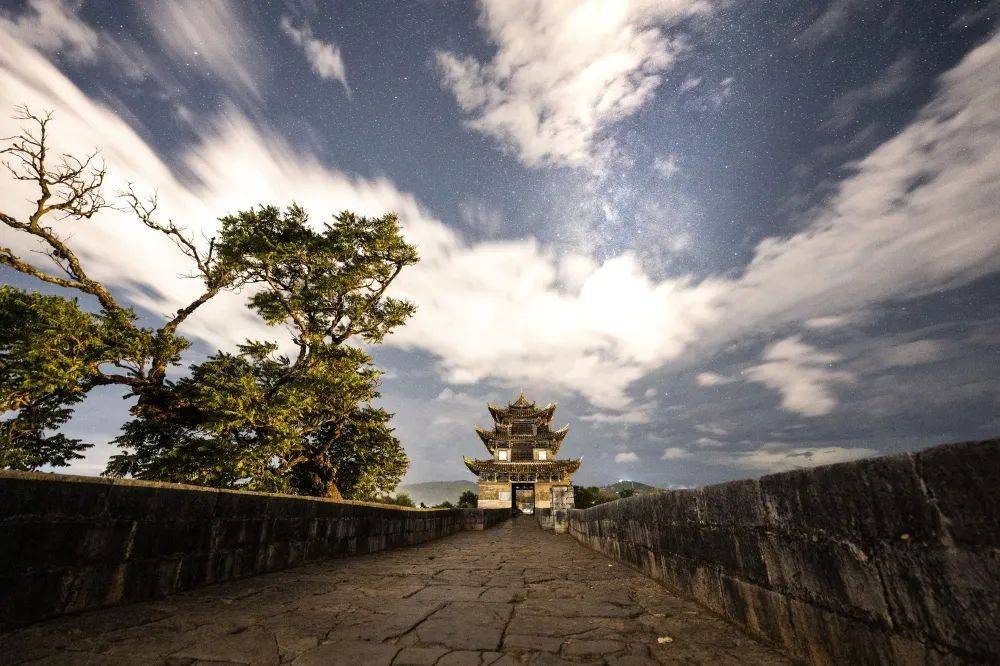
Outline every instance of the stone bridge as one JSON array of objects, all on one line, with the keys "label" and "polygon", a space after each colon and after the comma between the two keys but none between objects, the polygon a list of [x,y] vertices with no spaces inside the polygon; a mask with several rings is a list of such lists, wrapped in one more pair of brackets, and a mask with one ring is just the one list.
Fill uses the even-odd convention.
[{"label": "stone bridge", "polygon": [[261,664],[741,663],[998,663],[1000,653],[1000,439],[780,474],[692,490],[636,497],[570,513],[570,537],[543,530],[532,516],[508,520],[505,511],[422,510],[117,480],[0,472],[0,664],[228,663]]},{"label": "stone bridge", "polygon": [[407,664],[476,664],[573,661],[649,664],[654,658],[723,663],[785,663],[778,653],[760,645],[693,602],[671,595],[642,575],[562,536],[542,530],[534,519],[524,516],[484,532],[468,531],[409,548],[340,560],[331,560],[182,593],[161,601],[138,603],[39,623],[3,637],[3,659],[72,664],[233,662],[247,664]]}]

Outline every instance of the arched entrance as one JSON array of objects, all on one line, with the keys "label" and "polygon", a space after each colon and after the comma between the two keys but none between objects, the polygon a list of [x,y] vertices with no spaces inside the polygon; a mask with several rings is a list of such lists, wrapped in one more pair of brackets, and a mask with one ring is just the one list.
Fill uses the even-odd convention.
[{"label": "arched entrance", "polygon": [[534,483],[512,483],[512,511],[515,515],[520,514],[533,514],[535,510],[535,488]]}]

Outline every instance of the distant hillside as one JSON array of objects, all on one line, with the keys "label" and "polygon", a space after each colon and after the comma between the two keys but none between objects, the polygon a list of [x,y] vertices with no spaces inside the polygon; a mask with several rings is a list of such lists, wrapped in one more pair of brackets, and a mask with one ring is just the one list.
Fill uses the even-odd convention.
[{"label": "distant hillside", "polygon": [[[418,506],[422,502],[429,507],[447,501],[456,503],[460,495],[467,490],[477,492],[476,482],[461,480],[455,481],[436,481],[401,485],[397,487],[396,494],[403,493],[408,494]],[[624,489],[632,489],[637,494],[659,491],[660,488],[639,482],[624,480],[602,487],[603,490],[615,495]]]},{"label": "distant hillside", "polygon": [[477,487],[475,482],[464,480],[455,481],[436,481],[401,485],[397,487],[396,494],[405,493],[418,505],[422,503],[428,506],[439,504],[445,501],[449,501],[454,504],[465,490],[477,491]]},{"label": "distant hillside", "polygon": [[602,487],[603,490],[616,494],[625,489],[632,489],[636,494],[640,494],[657,491],[662,489],[650,485],[635,481],[624,480]]}]

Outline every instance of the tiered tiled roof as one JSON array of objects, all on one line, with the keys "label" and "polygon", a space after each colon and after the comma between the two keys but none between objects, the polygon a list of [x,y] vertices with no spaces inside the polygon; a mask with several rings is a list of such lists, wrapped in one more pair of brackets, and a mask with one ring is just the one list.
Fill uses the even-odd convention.
[{"label": "tiered tiled roof", "polygon": [[[571,472],[579,467],[579,460],[558,461],[554,460],[569,430],[568,426],[553,430],[550,425],[557,404],[552,403],[540,408],[521,393],[517,399],[506,407],[489,404],[488,409],[495,422],[492,429],[475,427],[476,432],[492,456],[497,456],[496,449],[510,449],[507,461],[494,459],[482,461],[466,459],[466,463],[472,471],[478,474],[478,470],[501,471],[517,474],[520,467],[526,465],[530,467],[539,466],[540,473],[558,473],[564,470]],[[548,453],[548,460],[534,460],[534,449],[545,449]],[[551,465],[557,464],[558,470]]]},{"label": "tiered tiled roof", "polygon": [[573,473],[577,471],[581,463],[580,459],[575,459],[544,461],[514,462],[504,462],[493,460],[476,460],[465,456],[464,461],[467,467],[474,473],[478,475],[485,473],[522,474],[548,474]]},{"label": "tiered tiled roof", "polygon": [[497,429],[489,430],[476,426],[475,431],[492,455],[497,448],[509,447],[520,443],[537,442],[539,448],[547,448],[553,455],[557,455],[559,449],[569,430],[568,425],[556,430],[540,429],[537,435],[517,435],[504,432]]}]

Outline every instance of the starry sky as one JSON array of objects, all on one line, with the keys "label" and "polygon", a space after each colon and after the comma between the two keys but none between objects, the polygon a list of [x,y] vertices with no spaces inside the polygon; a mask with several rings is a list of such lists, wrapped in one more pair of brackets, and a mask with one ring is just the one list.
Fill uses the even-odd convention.
[{"label": "starry sky", "polygon": [[[0,110],[0,134],[11,135],[16,104],[56,111],[54,142],[67,153],[100,149],[113,181],[157,192],[167,215],[208,234],[222,214],[264,203],[302,203],[317,221],[345,208],[369,215],[395,210],[423,258],[393,288],[419,305],[416,317],[372,352],[386,372],[382,398],[413,462],[405,482],[470,478],[461,455],[485,455],[472,426],[489,424],[486,402],[507,403],[522,389],[539,403],[559,402],[555,426],[572,426],[561,454],[584,457],[576,481],[591,484],[626,478],[675,488],[998,435],[1000,428],[1000,42],[997,2],[615,0],[337,1],[238,2],[225,0],[0,2]],[[196,291],[174,249],[114,211],[70,232],[91,271],[153,324]],[[228,294],[198,313],[182,332],[194,342],[185,363],[252,337],[281,338],[242,307],[246,294]],[[70,472],[100,473],[129,403],[111,389],[94,393],[71,423],[72,432],[97,444]],[[0,179],[2,205],[19,211],[29,193]],[[3,281],[43,291],[41,286],[7,271]],[[4,244],[29,251],[26,241],[2,230]]]}]

